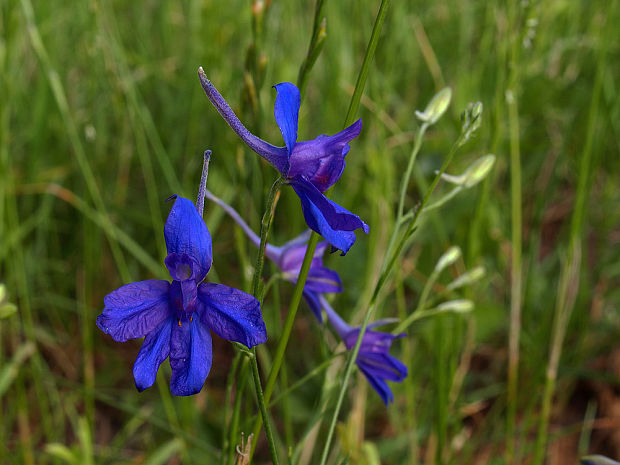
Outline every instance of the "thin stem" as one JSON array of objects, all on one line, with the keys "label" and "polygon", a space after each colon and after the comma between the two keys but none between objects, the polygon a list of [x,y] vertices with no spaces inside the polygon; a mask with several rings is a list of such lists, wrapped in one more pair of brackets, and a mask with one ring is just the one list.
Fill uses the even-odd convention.
[{"label": "thin stem", "polygon": [[270,452],[272,459],[273,465],[278,465],[279,463],[271,426],[261,385],[260,375],[258,369],[256,350],[254,346],[251,350],[252,351],[251,364],[252,372],[258,404],[265,427],[265,431],[267,438]]},{"label": "thin stem", "polygon": [[[291,335],[295,317],[300,303],[304,287],[310,268],[316,247],[320,236],[314,232],[309,239],[306,253],[304,259],[290,303],[289,308],[280,339],[277,346],[271,370],[268,376],[265,388],[265,397],[267,403],[270,400],[280,368],[282,364],[287,345]],[[257,418],[253,430],[255,438],[260,431],[261,425],[261,419]],[[252,451],[253,452],[255,445],[254,443]]]},{"label": "thin stem", "polygon": [[297,85],[300,91],[303,100],[304,93],[307,85],[309,74],[323,47],[326,36],[326,18],[324,15],[325,0],[317,0],[314,19],[312,36],[306,56],[300,68],[298,76]]},{"label": "thin stem", "polygon": [[376,49],[381,31],[391,0],[382,0],[373,28],[361,68],[358,77],[354,91],[346,117],[344,126],[345,128],[352,124],[358,112],[359,106],[367,77]]},{"label": "thin stem", "polygon": [[[521,201],[522,197],[519,128],[518,91],[519,48],[522,43],[516,39],[520,36],[516,33],[512,40],[511,59],[511,73],[506,95],[509,123],[510,162],[511,206],[511,285],[510,318],[508,349],[507,398],[507,422],[506,463],[510,465],[514,461],[515,447],[515,438],[519,353],[519,343],[521,327],[522,273],[522,212]],[[517,22],[516,13],[512,11],[512,21]]]},{"label": "thin stem", "polygon": [[[349,126],[356,117],[371,62],[373,58],[378,43],[381,30],[390,4],[390,0],[382,0],[379,9],[372,32],[363,62],[345,121],[345,127]],[[353,364],[358,354],[370,317],[374,310],[374,306],[378,292],[374,292],[368,308],[354,348],[349,355],[346,362],[343,380],[325,442],[320,463],[321,465],[325,465],[327,460],[337,421],[351,373],[353,368]],[[308,254],[314,254],[314,248],[307,247],[306,258],[308,258]]]},{"label": "thin stem", "polygon": [[285,182],[284,178],[280,177],[274,182],[270,191],[267,203],[267,208],[263,216],[261,223],[261,231],[259,249],[253,279],[253,294],[262,304],[262,273],[268,234],[274,217],[280,187]]},{"label": "thin stem", "polygon": [[401,181],[400,193],[397,214],[397,223],[403,215],[405,199],[408,186],[409,186],[411,176],[416,159],[421,147],[423,137],[428,127],[428,123],[423,123],[420,127],[417,134],[414,146],[410,155],[406,171]]},{"label": "thin stem", "polygon": [[[273,184],[269,195],[266,209],[261,224],[261,235],[258,256],[253,278],[253,295],[260,301],[262,301],[262,272],[264,260],[264,255],[267,239],[274,215],[277,202],[278,194],[280,187],[284,182],[283,178],[278,178]],[[265,431],[272,459],[274,465],[278,465],[278,460],[277,453],[269,419],[259,373],[256,353],[256,349],[254,346],[251,350],[250,360],[256,395],[261,415],[262,420],[265,425]],[[253,437],[258,438],[258,431]]]}]

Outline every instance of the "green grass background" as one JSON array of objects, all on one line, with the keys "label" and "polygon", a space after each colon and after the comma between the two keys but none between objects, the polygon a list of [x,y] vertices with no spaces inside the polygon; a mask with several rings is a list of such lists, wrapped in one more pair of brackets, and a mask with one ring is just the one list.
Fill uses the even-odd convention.
[{"label": "green grass background", "polygon": [[[475,138],[460,150],[447,172],[460,173],[477,157],[494,152],[498,159],[488,179],[425,218],[380,304],[376,317],[403,316],[411,311],[440,254],[450,245],[460,245],[464,257],[450,272],[454,275],[482,264],[486,277],[462,293],[477,304],[471,316],[446,316],[411,326],[407,340],[392,349],[410,367],[408,382],[392,386],[397,401],[386,409],[362,377],[353,379],[331,463],[393,464],[410,463],[506,463],[506,408],[512,402],[517,417],[515,463],[530,463],[535,446],[559,282],[569,249],[570,225],[576,198],[585,195],[578,288],[561,355],[556,392],[551,410],[549,460],[560,441],[572,460],[584,452],[618,453],[620,417],[601,403],[600,391],[617,393],[620,383],[617,363],[620,328],[620,94],[618,90],[620,14],[616,1],[503,2],[474,0],[392,1],[359,111],[365,127],[347,157],[347,167],[331,198],[360,215],[372,228],[343,259],[335,254],[325,261],[341,274],[346,290],[333,303],[345,318],[360,323],[391,231],[400,183],[418,125],[414,116],[442,86],[451,85],[454,98],[447,114],[427,133],[407,196],[409,209],[417,204],[460,130],[459,115],[469,100],[484,103],[483,123]],[[277,174],[239,141],[203,95],[196,72],[199,65],[238,112],[266,140],[282,144],[272,113],[275,93],[269,85],[296,79],[313,30],[314,2],[271,2],[259,46],[267,60],[257,115],[241,102],[247,50],[253,39],[250,1],[1,1],[0,8],[0,277],[19,312],[0,321],[0,463],[220,463],[219,450],[241,440],[225,436],[231,410],[226,404],[227,377],[235,350],[225,341],[215,340],[213,369],[201,394],[190,398],[173,398],[168,391],[169,368],[163,363],[156,386],[138,395],[130,373],[139,343],[117,344],[94,327],[105,295],[126,282],[165,277],[163,229],[170,194],[196,195],[204,149],[213,150],[208,188],[235,206],[257,232],[268,187]],[[327,36],[324,49],[311,73],[300,115],[300,140],[340,130],[378,8],[378,1],[327,1]],[[294,391],[272,410],[282,451],[299,449],[295,464],[316,462],[326,425],[311,430],[338,378],[337,362]],[[517,401],[507,396],[506,378],[511,284],[511,238],[510,143],[519,140],[523,246],[523,284]],[[256,251],[219,209],[207,201],[205,217],[214,239],[214,268],[208,279],[249,290]],[[338,341],[316,323],[303,302],[285,362],[289,386],[328,358]],[[279,244],[304,230],[304,221],[292,189],[283,189],[270,240]],[[260,352],[265,370],[293,287],[283,282],[270,289],[263,308],[271,339]],[[250,390],[241,391],[240,429],[248,433],[257,410]],[[583,155],[591,156],[585,185],[577,183]],[[269,453],[261,440],[255,463],[268,463]],[[436,455],[437,433],[444,427],[449,439]],[[518,116],[510,121],[507,98],[518,102]],[[437,293],[451,280],[448,272],[434,288]],[[598,428],[595,420],[608,418],[610,426]]]}]

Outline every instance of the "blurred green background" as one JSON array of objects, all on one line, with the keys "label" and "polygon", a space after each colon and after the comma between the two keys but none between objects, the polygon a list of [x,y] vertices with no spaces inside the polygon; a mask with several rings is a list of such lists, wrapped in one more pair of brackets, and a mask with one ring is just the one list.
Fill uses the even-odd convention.
[{"label": "blurred green background", "polygon": [[[529,463],[534,453],[560,281],[569,253],[571,215],[580,192],[585,199],[579,268],[567,286],[577,294],[563,343],[550,419],[547,464],[575,463],[578,455],[596,451],[620,459],[620,169],[619,14],[616,1],[523,1],[438,0],[392,2],[362,100],[363,132],[352,144],[344,174],[331,198],[362,217],[372,228],[345,257],[327,256],[327,264],[340,272],[346,289],[333,305],[348,320],[360,324],[391,230],[399,184],[418,125],[414,116],[442,86],[451,85],[454,97],[448,113],[427,133],[408,194],[408,207],[415,206],[458,135],[460,113],[470,100],[484,103],[483,123],[475,138],[460,150],[447,172],[458,174],[486,152],[498,155],[494,169],[485,182],[459,195],[424,221],[382,301],[377,317],[398,317],[411,311],[439,256],[451,245],[461,246],[464,256],[451,273],[484,265],[486,277],[462,293],[477,304],[471,316],[443,316],[439,334],[436,323],[421,321],[393,351],[410,367],[408,382],[392,386],[397,401],[386,409],[362,377],[354,379],[338,431],[337,449],[354,464],[437,463],[506,463],[506,410],[511,401],[516,411],[514,463]],[[273,119],[274,83],[296,80],[311,37],[315,2],[271,2],[257,32],[251,1],[0,1],[0,280],[6,287],[5,317],[0,320],[0,463],[77,463],[219,463],[219,449],[231,450],[236,440],[227,437],[227,379],[234,350],[226,341],[215,340],[213,369],[201,394],[190,398],[173,398],[168,390],[169,364],[163,363],[156,386],[138,395],[130,371],[140,342],[115,343],[94,326],[105,295],[126,282],[165,277],[163,229],[170,195],[196,196],[204,149],[213,150],[208,187],[236,207],[257,232],[266,192],[277,173],[240,142],[204,96],[196,72],[200,65],[244,121],[265,140],[283,144]],[[378,8],[378,1],[327,1],[327,36],[323,51],[311,73],[300,115],[300,140],[340,131]],[[338,376],[337,366],[314,377],[288,396],[288,407],[272,409],[281,443],[298,449],[297,464],[316,463],[323,430],[311,422]],[[523,281],[517,400],[507,400],[506,376],[511,286],[511,150],[520,153]],[[207,202],[205,219],[214,239],[214,269],[208,279],[249,290],[256,250],[214,204]],[[286,359],[289,386],[328,358],[337,341],[316,323],[303,302]],[[284,188],[270,239],[278,245],[304,230],[304,224],[295,193]],[[271,339],[262,350],[262,366],[267,365],[293,287],[283,282],[269,291],[263,309]],[[249,390],[241,407],[241,430],[248,432],[257,410]],[[247,57],[250,44],[264,62],[264,81],[254,80]],[[446,421],[449,438],[437,460],[436,424]],[[438,409],[438,376],[447,378],[449,403]],[[255,463],[269,463],[269,453],[260,441]],[[591,161],[582,185],[578,181],[584,155]],[[248,81],[258,94],[253,106],[248,101]],[[452,278],[445,275],[433,289],[438,294]]]}]

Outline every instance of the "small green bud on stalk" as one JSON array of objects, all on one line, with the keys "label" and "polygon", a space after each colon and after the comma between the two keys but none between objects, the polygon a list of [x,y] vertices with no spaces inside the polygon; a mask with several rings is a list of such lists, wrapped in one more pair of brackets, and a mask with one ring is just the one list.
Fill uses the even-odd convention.
[{"label": "small green bud on stalk", "polygon": [[461,257],[462,253],[460,248],[456,246],[452,246],[440,257],[435,267],[434,271],[435,275],[441,273],[444,269],[453,264]]},{"label": "small green bud on stalk", "polygon": [[415,115],[419,120],[428,125],[433,125],[441,118],[447,109],[450,103],[452,95],[452,91],[448,86],[437,93],[431,100],[423,112],[417,111],[416,109]]}]

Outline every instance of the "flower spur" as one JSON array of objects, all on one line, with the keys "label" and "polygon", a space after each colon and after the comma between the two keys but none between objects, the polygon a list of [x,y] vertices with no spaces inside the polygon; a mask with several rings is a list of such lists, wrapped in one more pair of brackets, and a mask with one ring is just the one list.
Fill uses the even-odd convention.
[{"label": "flower spur", "polygon": [[199,76],[204,91],[215,107],[229,125],[249,147],[275,167],[296,192],[300,199],[305,220],[309,228],[320,234],[335,248],[341,250],[344,255],[356,241],[354,230],[361,228],[367,234],[370,228],[360,218],[329,199],[323,195],[341,176],[345,166],[345,157],[350,149],[349,142],[359,135],[362,125],[361,118],[343,131],[331,136],[320,135],[311,141],[297,141],[299,111],[301,100],[299,91],[294,84],[286,82],[273,86],[277,92],[274,109],[275,118],[285,143],[285,147],[277,147],[259,138],[248,131],[219,92],[207,78],[202,68],[199,68]]},{"label": "flower spur", "polygon": [[[369,325],[364,335],[356,363],[371,385],[386,405],[393,400],[393,394],[386,381],[401,382],[408,374],[407,366],[388,353],[393,340],[404,336],[404,334],[394,335],[372,330],[372,328],[392,322],[392,320],[380,320]],[[328,245],[325,241],[318,243],[303,291],[303,295],[313,313],[319,322],[323,323],[322,310],[326,312],[329,321],[350,351],[354,347],[359,333],[359,328],[352,327],[346,323],[327,301],[323,294],[342,292],[343,288],[338,273],[323,266],[322,257]],[[284,278],[295,284],[306,252],[309,230],[278,248],[270,243],[266,245],[265,253],[283,273]],[[259,248],[260,239],[241,217],[235,209],[207,190],[206,197],[221,207],[243,230],[254,245]]]},{"label": "flower spur", "polygon": [[[133,367],[133,373],[137,390],[142,391],[154,384],[159,366],[166,358],[170,359],[172,374],[170,385],[172,394],[180,396],[194,395],[200,391],[211,368],[212,358],[211,331],[225,339],[241,343],[249,347],[265,342],[267,337],[259,303],[254,297],[244,292],[221,284],[201,283],[211,268],[212,260],[212,248],[210,234],[199,210],[204,201],[205,168],[198,201],[198,208],[188,199],[174,195],[174,203],[166,222],[164,232],[168,255],[164,261],[173,281],[149,280],[127,284],[104,297],[104,309],[96,321],[98,327],[118,342],[145,337]],[[205,167],[208,162],[208,153],[205,153]]]}]

